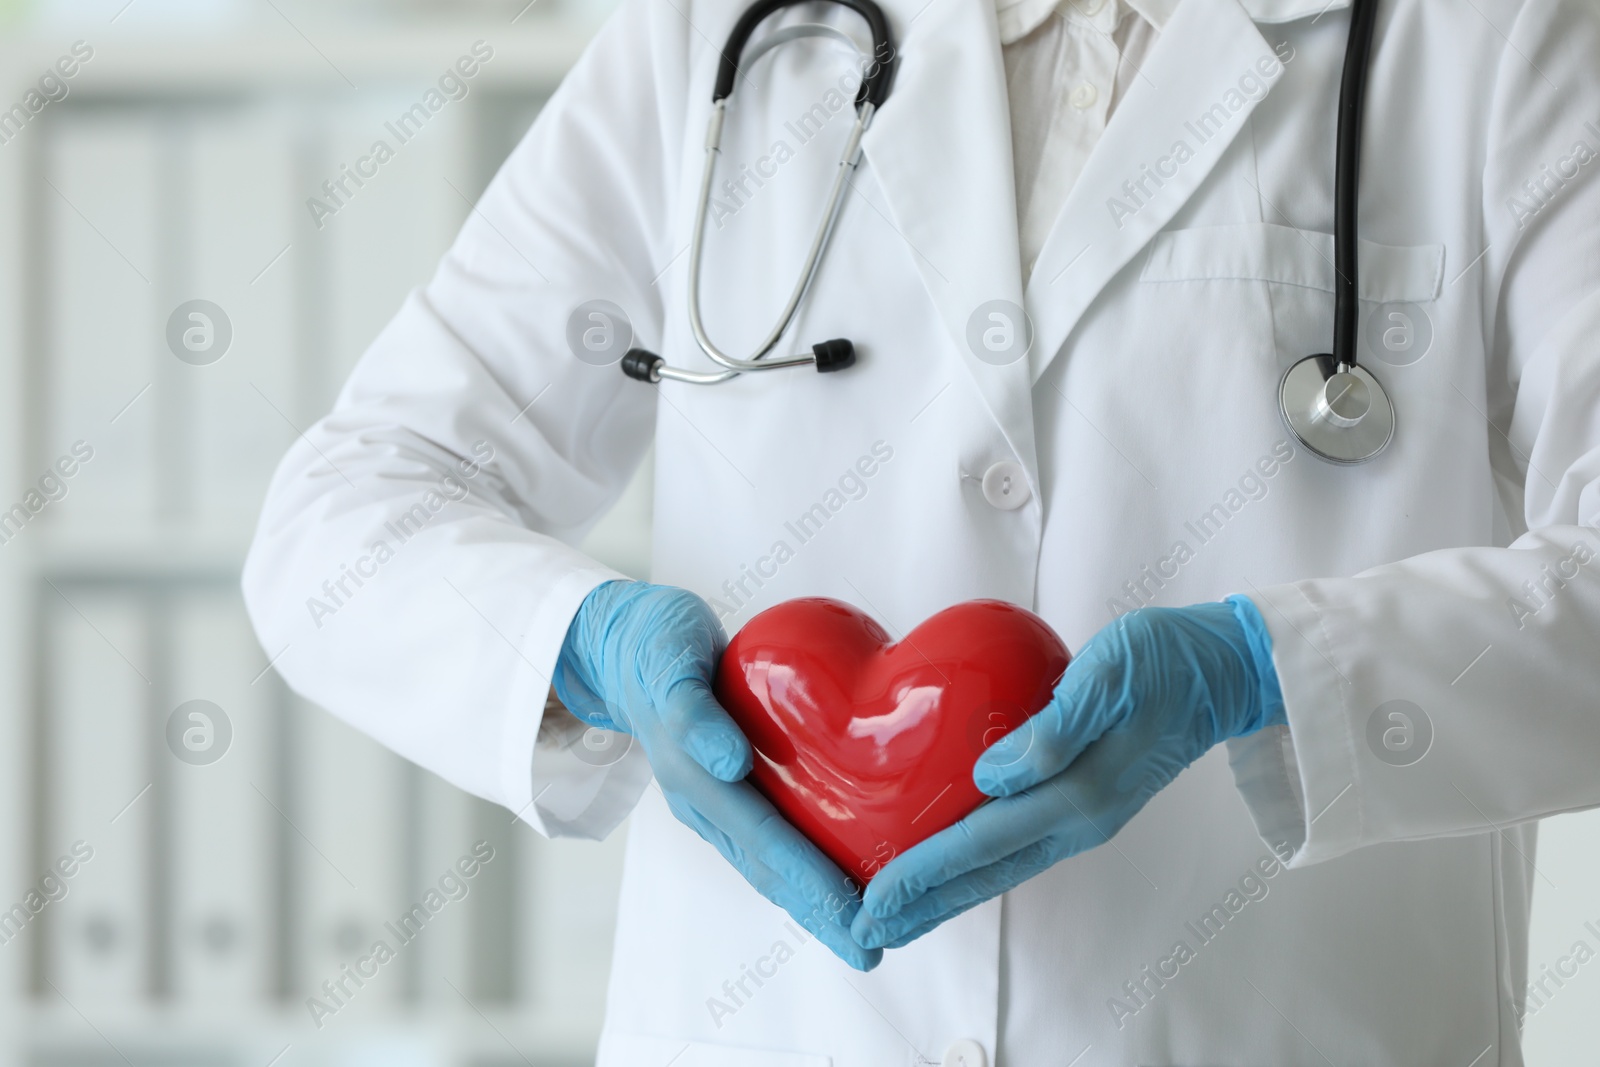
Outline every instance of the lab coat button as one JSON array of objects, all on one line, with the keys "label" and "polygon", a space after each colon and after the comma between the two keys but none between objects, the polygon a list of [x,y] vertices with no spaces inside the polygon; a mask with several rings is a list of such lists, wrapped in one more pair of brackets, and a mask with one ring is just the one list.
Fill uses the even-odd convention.
[{"label": "lab coat button", "polygon": [[1019,463],[1008,460],[1004,460],[995,463],[987,469],[982,478],[982,490],[987,503],[1000,510],[1012,510],[1022,507],[1031,497],[1031,489],[1028,484],[1025,472]]},{"label": "lab coat button", "polygon": [[986,1055],[982,1046],[974,1040],[963,1038],[952,1043],[946,1051],[942,1061],[942,1067],[987,1067]]}]

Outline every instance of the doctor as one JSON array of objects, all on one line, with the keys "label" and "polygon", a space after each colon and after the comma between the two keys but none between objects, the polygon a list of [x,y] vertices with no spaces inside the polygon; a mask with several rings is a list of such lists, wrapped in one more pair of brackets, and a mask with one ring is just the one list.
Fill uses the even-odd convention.
[{"label": "doctor", "polygon": [[[900,63],[892,94],[870,127],[829,249],[781,356],[823,337],[852,337],[859,360],[846,371],[749,373],[714,388],[634,382],[568,339],[601,300],[627,315],[634,340],[678,366],[710,371],[687,321],[688,263],[711,85],[739,0],[627,0],[562,86],[473,213],[443,265],[371,346],[331,412],[289,452],[272,487],[244,578],[252,618],[290,685],[408,757],[554,835],[600,838],[632,816],[601,1065],[756,1067],[1519,1064],[1537,818],[1600,803],[1600,537],[1600,14],[1578,0],[1384,0],[1373,50],[1359,218],[1362,357],[1387,385],[1400,421],[1390,448],[1359,468],[1324,464],[1283,428],[1276,388],[1291,362],[1327,349],[1332,327],[1334,122],[1350,14],[1334,0],[885,0]],[[738,779],[749,757],[702,685],[722,638],[763,607],[802,594],[851,600],[901,634],[940,607],[998,596],[1039,611],[1081,655],[1024,749],[985,758],[977,782],[1002,800],[884,867],[862,900]],[[707,329],[728,352],[756,347],[787,298],[846,139],[854,59],[825,40],[786,45],[742,78],[721,147],[728,174],[702,263]],[[655,445],[654,587],[632,584],[573,548]],[[972,342],[1008,306],[1032,320],[1012,346]],[[830,8],[802,14],[859,34],[855,15]]]}]

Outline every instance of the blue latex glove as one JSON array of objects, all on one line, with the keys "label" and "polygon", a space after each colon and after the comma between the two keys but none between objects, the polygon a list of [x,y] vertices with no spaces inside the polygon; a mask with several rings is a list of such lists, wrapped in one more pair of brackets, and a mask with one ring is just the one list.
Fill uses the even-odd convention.
[{"label": "blue latex glove", "polygon": [[632,734],[639,742],[673,814],[714,846],[764,897],[777,904],[851,966],[868,971],[881,960],[881,950],[862,948],[848,933],[860,902],[849,879],[744,779],[753,765],[750,744],[713,695],[712,679],[726,639],[707,603],[687,590],[638,582],[612,581],[599,586],[584,600],[566,635],[552,683],[559,699],[574,715],[591,726]]},{"label": "blue latex glove", "polygon": [[1175,609],[1146,608],[1121,617],[1100,631],[1069,665],[1049,706],[984,752],[973,769],[979,790],[998,798],[891,861],[869,884],[851,932],[863,946],[898,948],[962,912],[1011,889],[1059,861],[1109,840],[1160,790],[1214,745],[1286,721],[1266,625],[1247,598],[1235,597],[1226,602]]}]

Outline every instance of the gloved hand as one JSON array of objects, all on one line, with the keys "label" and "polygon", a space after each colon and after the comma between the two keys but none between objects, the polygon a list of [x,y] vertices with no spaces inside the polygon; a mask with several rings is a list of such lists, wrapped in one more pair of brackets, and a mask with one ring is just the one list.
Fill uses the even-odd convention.
[{"label": "gloved hand", "polygon": [[712,679],[726,639],[707,603],[687,590],[638,582],[612,581],[599,586],[584,600],[566,635],[552,682],[557,695],[573,715],[592,726],[629,733],[639,741],[672,812],[717,849],[757,889],[857,970],[869,970],[881,960],[881,950],[862,948],[848,931],[860,903],[847,876],[780,815],[744,778],[753,766],[750,744],[713,696]]},{"label": "gloved hand", "polygon": [[900,947],[968,909],[1014,887],[1057,862],[1109,840],[1160,790],[1215,744],[1287,721],[1266,626],[1251,600],[1235,596],[1226,602],[1175,609],[1145,608],[1121,617],[1102,629],[1070,663],[1049,706],[980,755],[973,774],[977,788],[997,799],[892,860],[870,883],[852,927],[853,936],[865,947]]}]

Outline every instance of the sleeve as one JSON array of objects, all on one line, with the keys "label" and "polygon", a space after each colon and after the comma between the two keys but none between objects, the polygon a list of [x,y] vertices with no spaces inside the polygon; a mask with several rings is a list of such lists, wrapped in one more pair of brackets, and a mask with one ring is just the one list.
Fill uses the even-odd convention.
[{"label": "sleeve", "polygon": [[[1593,772],[1600,741],[1600,510],[1600,122],[1600,16],[1578,0],[1531,0],[1512,29],[1494,93],[1483,192],[1488,244],[1483,300],[1492,349],[1482,408],[1492,416],[1491,457],[1512,535],[1509,547],[1447,548],[1345,578],[1305,581],[1264,590],[1254,598],[1269,627],[1290,723],[1229,743],[1236,781],[1265,841],[1288,843],[1297,866],[1330,859],[1369,844],[1486,832],[1558,813],[1600,806],[1600,777]],[[1540,160],[1566,175],[1533,200],[1525,185]]]},{"label": "sleeve", "polygon": [[463,789],[506,806],[543,833],[600,838],[621,822],[649,781],[641,751],[588,744],[564,712],[545,713],[554,662],[576,608],[597,584],[620,576],[572,548],[616,498],[643,457],[655,426],[654,390],[626,379],[615,365],[577,358],[572,337],[590,324],[575,312],[590,301],[607,300],[625,311],[639,344],[658,341],[663,316],[652,280],[671,259],[669,213],[682,138],[690,42],[683,18],[661,0],[629,0],[604,27],[484,194],[429,284],[412,295],[360,360],[331,413],[298,437],[272,481],[243,574],[245,602],[265,651],[294,691]]}]

